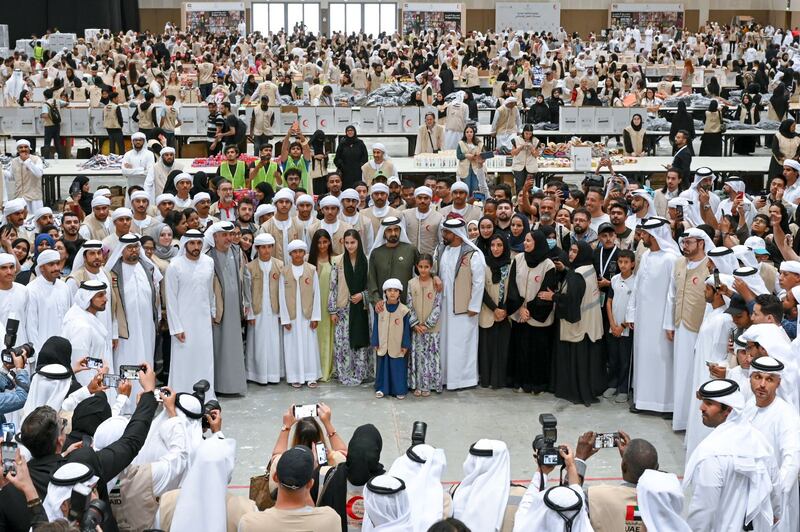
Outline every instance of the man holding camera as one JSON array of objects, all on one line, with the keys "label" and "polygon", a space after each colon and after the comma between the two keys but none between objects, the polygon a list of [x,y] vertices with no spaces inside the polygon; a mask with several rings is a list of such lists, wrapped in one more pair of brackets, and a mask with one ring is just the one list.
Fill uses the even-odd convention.
[{"label": "man holding camera", "polygon": [[[8,420],[5,415],[21,409],[26,401],[30,385],[30,376],[27,367],[27,352],[20,353],[11,349],[5,349],[2,354],[2,369],[0,369],[0,422],[4,423]],[[0,437],[5,437],[1,433]]]}]

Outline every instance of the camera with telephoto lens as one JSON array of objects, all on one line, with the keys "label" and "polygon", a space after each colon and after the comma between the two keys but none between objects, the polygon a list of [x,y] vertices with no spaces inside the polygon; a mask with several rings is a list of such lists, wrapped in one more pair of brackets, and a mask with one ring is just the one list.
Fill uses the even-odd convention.
[{"label": "camera with telephoto lens", "polygon": [[109,512],[109,508],[108,503],[100,499],[95,499],[90,501],[85,508],[81,520],[80,518],[79,527],[81,532],[96,532],[98,527],[102,526]]},{"label": "camera with telephoto lens", "polygon": [[203,431],[209,430],[211,429],[208,417],[213,410],[221,411],[221,407],[220,403],[216,400],[211,400],[206,402],[204,406],[204,414],[202,420],[202,427]]},{"label": "camera with telephoto lens", "polygon": [[29,359],[33,357],[35,353],[34,347],[29,343],[24,344],[15,347],[19,325],[19,320],[11,318],[6,321],[6,333],[4,337],[4,348],[0,354],[3,363],[13,365],[13,356],[23,356],[23,351],[27,351],[27,358]]},{"label": "camera with telephoto lens", "polygon": [[415,421],[412,427],[411,442],[412,446],[422,444],[424,444],[426,439],[427,425],[425,422],[419,421]]},{"label": "camera with telephoto lens", "polygon": [[540,466],[563,466],[564,462],[556,445],[557,435],[557,420],[555,416],[549,413],[544,413],[539,415],[539,421],[542,426],[542,434],[536,436],[532,444],[533,449],[536,451],[537,461]]}]

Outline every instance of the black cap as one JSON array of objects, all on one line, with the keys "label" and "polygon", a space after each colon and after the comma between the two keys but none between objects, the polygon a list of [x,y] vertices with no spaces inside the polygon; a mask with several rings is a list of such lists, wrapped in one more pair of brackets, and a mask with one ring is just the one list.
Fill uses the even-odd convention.
[{"label": "black cap", "polygon": [[742,296],[737,293],[735,293],[731,296],[729,305],[725,312],[733,316],[739,316],[744,312],[748,311],[746,303]]},{"label": "black cap", "polygon": [[287,451],[281,455],[276,468],[276,472],[279,483],[284,487],[291,490],[296,490],[302,488],[312,479],[314,470],[314,459],[311,451],[307,446],[299,445]]},{"label": "black cap", "polygon": [[603,233],[612,232],[616,232],[614,227],[611,223],[607,222],[603,222],[605,223],[600,224],[598,228],[597,233],[598,235]]}]

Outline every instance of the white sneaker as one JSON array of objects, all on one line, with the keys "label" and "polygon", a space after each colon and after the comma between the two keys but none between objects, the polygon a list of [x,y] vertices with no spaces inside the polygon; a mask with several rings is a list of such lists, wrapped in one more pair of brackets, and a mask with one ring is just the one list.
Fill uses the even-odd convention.
[{"label": "white sneaker", "polygon": [[621,393],[616,396],[614,403],[627,403],[628,399],[628,394],[624,393]]},{"label": "white sneaker", "polygon": [[614,397],[616,394],[616,388],[610,387],[603,394],[603,398],[609,399]]}]

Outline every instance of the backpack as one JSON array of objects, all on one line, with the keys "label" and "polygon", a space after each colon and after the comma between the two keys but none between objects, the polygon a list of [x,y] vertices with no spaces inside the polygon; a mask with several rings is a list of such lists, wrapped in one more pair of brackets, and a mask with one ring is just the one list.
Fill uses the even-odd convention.
[{"label": "backpack", "polygon": [[55,125],[59,125],[62,121],[59,109],[54,103],[46,102],[48,108],[48,112],[49,118],[53,123]]}]

